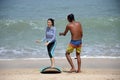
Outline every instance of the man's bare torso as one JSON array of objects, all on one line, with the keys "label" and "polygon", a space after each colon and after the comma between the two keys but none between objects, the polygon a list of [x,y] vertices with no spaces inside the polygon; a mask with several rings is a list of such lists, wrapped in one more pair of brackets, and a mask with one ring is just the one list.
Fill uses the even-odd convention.
[{"label": "man's bare torso", "polygon": [[78,22],[74,22],[76,21],[69,23],[67,26],[71,33],[71,39],[74,40],[78,40],[82,39],[82,28],[80,23]]}]

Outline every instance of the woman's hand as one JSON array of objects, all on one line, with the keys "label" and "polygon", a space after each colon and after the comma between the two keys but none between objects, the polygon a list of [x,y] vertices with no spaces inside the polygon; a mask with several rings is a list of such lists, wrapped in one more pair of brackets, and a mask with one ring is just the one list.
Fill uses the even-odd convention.
[{"label": "woman's hand", "polygon": [[46,41],[45,46],[48,46],[49,42],[47,42]]},{"label": "woman's hand", "polygon": [[36,40],[36,43],[40,43],[41,41],[40,40]]}]

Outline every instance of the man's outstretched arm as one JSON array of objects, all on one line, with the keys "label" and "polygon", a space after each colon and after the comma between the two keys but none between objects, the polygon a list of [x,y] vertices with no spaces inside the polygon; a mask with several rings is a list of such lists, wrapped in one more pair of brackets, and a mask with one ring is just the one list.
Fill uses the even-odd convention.
[{"label": "man's outstretched arm", "polygon": [[67,25],[66,28],[64,32],[63,33],[59,33],[60,36],[65,36],[67,33],[69,29]]}]

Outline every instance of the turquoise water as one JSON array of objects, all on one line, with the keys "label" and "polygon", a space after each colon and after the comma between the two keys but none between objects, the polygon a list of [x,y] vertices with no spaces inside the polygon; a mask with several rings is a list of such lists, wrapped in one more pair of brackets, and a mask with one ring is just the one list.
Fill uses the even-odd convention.
[{"label": "turquoise water", "polygon": [[75,17],[87,17],[85,18],[92,17],[102,17],[109,16],[107,17],[114,16],[120,16],[120,9],[119,11],[120,5],[120,1],[118,0],[87,0],[89,1],[81,0],[63,0],[32,0],[0,0],[0,19],[29,19],[47,19],[49,17],[60,19],[65,19],[67,14],[72,13],[73,13],[77,16]]},{"label": "turquoise water", "polygon": [[[59,32],[63,32],[67,23],[68,23],[66,19],[67,14],[72,13],[74,13],[77,21],[80,21],[83,27],[83,39],[82,56],[90,56],[94,57],[99,56],[105,56],[120,57],[120,35],[119,37],[120,29],[120,13],[119,9],[120,5],[120,1],[118,0],[91,0],[87,1],[83,0],[69,0],[69,2],[66,0],[60,0],[62,1],[56,0],[1,0],[0,3],[0,59],[4,59],[23,58],[47,58],[48,56],[46,48],[43,43],[39,44],[34,43],[37,39],[41,39],[44,35],[45,29],[47,22],[46,22],[49,17],[51,17],[55,19],[55,24],[57,31],[57,46],[55,52],[55,56],[58,57],[64,57],[65,52],[68,42],[69,44],[70,38],[70,33],[69,33],[64,37],[62,37],[58,36]],[[72,54],[73,57],[76,54]]]}]

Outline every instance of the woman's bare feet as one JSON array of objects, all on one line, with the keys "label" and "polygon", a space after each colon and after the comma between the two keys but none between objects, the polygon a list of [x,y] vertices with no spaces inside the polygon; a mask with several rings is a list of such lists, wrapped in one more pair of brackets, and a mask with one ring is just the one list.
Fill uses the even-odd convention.
[{"label": "woman's bare feet", "polygon": [[51,66],[49,67],[54,68],[56,66]]}]

